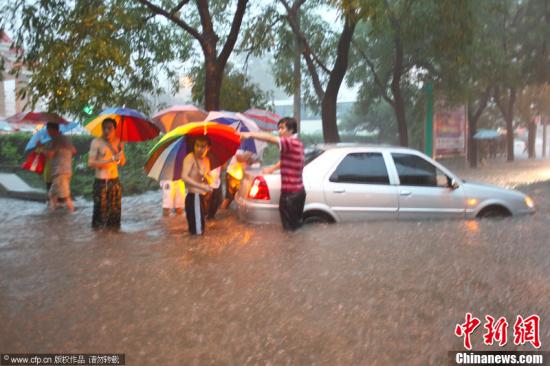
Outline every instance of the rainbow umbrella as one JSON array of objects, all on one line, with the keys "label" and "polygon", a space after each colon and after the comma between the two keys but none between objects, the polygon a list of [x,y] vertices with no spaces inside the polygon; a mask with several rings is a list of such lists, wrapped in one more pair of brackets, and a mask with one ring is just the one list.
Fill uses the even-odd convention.
[{"label": "rainbow umbrella", "polygon": [[265,110],[257,109],[249,109],[242,113],[247,117],[253,120],[257,124],[259,128],[265,131],[275,131],[278,129],[277,126],[278,121],[283,118],[281,116],[275,113]]},{"label": "rainbow umbrella", "polygon": [[[240,113],[228,112],[224,111],[220,112],[215,111],[208,114],[206,121],[211,121],[230,126],[239,132],[243,132],[260,131],[260,129],[254,121]],[[256,156],[261,157],[265,148],[267,147],[267,143],[253,139],[246,139],[241,142],[240,150],[247,151],[254,153]]]},{"label": "rainbow umbrella", "polygon": [[204,121],[208,113],[205,111],[192,105],[177,105],[170,108],[162,110],[153,116],[152,120],[159,128],[162,132],[166,133],[182,125],[193,122],[199,122]]},{"label": "rainbow umbrella", "polygon": [[135,110],[128,108],[109,108],[104,110],[97,116],[89,121],[85,127],[93,136],[98,137],[102,135],[102,122],[107,118],[112,118],[117,122],[116,133],[119,138],[124,142],[136,142],[149,140],[154,138],[160,134],[160,129],[143,114]]},{"label": "rainbow umbrella", "polygon": [[213,122],[193,122],[176,128],[164,136],[151,150],[147,161],[144,168],[148,176],[157,180],[176,180],[181,179],[184,158],[193,148],[196,136],[207,135],[211,142],[209,153],[211,169],[220,166],[235,154],[240,145],[240,138],[232,127]]},{"label": "rainbow umbrella", "polygon": [[22,112],[11,116],[6,119],[7,122],[11,124],[45,124],[49,122],[53,123],[62,124],[68,124],[69,122],[62,117],[55,113],[33,112]]}]

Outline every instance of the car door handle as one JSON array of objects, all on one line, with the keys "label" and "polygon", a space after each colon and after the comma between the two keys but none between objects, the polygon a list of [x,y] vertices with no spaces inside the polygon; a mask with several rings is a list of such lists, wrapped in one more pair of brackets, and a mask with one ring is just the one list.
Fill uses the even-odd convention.
[{"label": "car door handle", "polygon": [[335,193],[344,193],[345,191],[345,189],[343,188],[336,188],[332,191]]},{"label": "car door handle", "polygon": [[409,196],[413,193],[410,191],[400,191],[400,196]]}]

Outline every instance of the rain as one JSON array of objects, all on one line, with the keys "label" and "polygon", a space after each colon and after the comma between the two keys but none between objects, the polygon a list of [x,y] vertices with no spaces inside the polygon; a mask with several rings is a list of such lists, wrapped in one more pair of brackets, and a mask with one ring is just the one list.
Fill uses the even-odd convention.
[{"label": "rain", "polygon": [[[13,352],[93,352],[102,351],[126,353],[126,363],[173,364],[182,359],[187,364],[444,364],[449,350],[462,348],[462,341],[452,333],[455,325],[463,321],[466,312],[510,319],[535,313],[545,320],[549,317],[550,290],[547,279],[550,274],[549,218],[550,212],[549,161],[519,161],[503,169],[502,163],[495,163],[484,171],[465,169],[462,177],[516,188],[532,196],[538,208],[536,215],[498,220],[381,222],[308,225],[298,232],[287,234],[277,225],[252,226],[239,221],[232,210],[209,222],[205,238],[190,237],[183,216],[162,217],[159,206],[160,192],[123,198],[123,221],[121,233],[96,233],[89,226],[91,203],[77,200],[77,213],[46,215],[42,204],[0,198],[0,269],[0,318],[3,322],[0,344]],[[479,333],[471,338],[476,349],[486,349]],[[550,341],[550,329],[541,327],[541,344]],[[503,350],[517,349],[510,343]]]},{"label": "rain", "polygon": [[147,365],[470,365],[465,356],[542,356],[549,365],[550,313],[550,0],[344,0],[146,0],[120,1],[0,0],[0,366],[88,364]]}]

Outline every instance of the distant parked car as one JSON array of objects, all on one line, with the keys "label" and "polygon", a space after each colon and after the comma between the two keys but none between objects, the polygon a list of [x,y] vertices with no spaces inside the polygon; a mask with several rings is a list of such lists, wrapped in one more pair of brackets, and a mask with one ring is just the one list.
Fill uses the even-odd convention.
[{"label": "distant parked car", "polygon": [[[409,148],[350,144],[329,144],[314,147],[306,153],[306,163],[303,174],[307,196],[304,211],[305,222],[334,222],[361,221],[375,219],[431,219],[448,218],[469,219],[485,217],[499,217],[535,213],[535,207],[532,199],[521,192],[490,185],[470,182],[461,179],[437,162],[420,152]],[[280,194],[280,177],[278,173],[265,175],[258,169],[246,171],[237,200],[239,218],[252,223],[271,223],[279,221],[278,203]]]}]

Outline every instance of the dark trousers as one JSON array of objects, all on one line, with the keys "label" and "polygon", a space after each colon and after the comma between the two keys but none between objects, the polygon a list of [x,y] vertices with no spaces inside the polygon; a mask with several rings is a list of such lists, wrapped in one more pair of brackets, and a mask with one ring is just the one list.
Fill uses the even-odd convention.
[{"label": "dark trousers", "polygon": [[305,190],[302,190],[298,192],[281,192],[279,204],[279,210],[283,227],[286,230],[292,231],[296,230],[302,226],[303,220],[303,212],[306,196]]},{"label": "dark trousers", "polygon": [[118,230],[121,225],[121,207],[122,187],[118,178],[106,180],[100,179],[95,179],[93,187],[93,200],[94,204],[92,222],[92,228],[97,229],[113,229]]},{"label": "dark trousers", "polygon": [[210,192],[206,194],[207,211],[206,213],[207,215],[207,219],[214,219],[218,209],[220,206],[223,198],[223,194],[221,186],[218,188],[214,189]]},{"label": "dark trousers", "polygon": [[191,193],[187,193],[185,200],[185,209],[188,226],[190,233],[194,235],[202,235],[205,230],[206,197],[197,193],[193,193],[189,192]]}]

